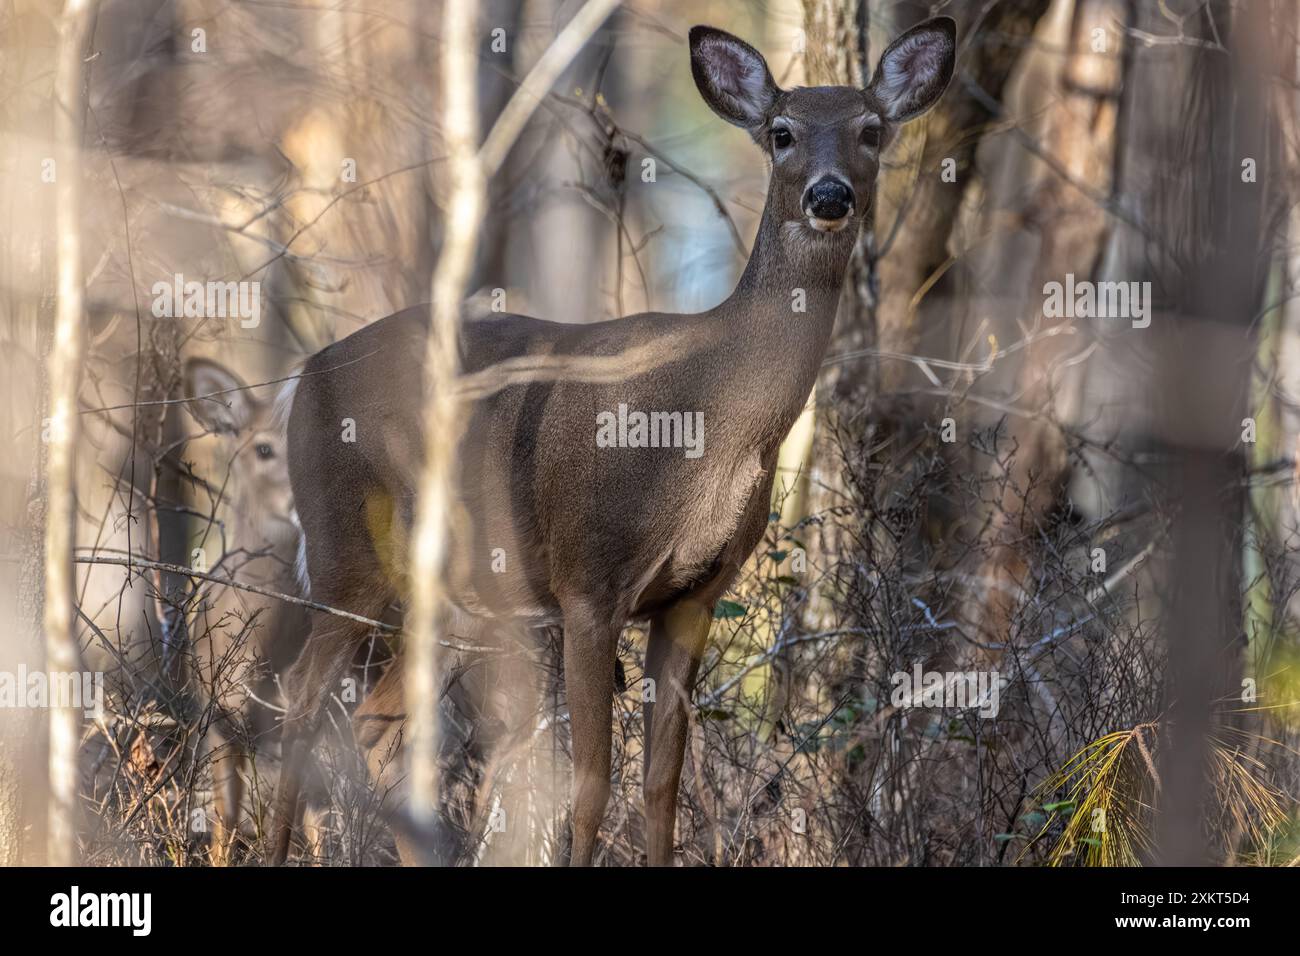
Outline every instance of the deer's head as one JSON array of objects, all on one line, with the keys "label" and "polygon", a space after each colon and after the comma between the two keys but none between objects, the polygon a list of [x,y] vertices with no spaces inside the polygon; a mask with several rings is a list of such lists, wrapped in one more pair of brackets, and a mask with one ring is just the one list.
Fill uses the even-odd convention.
[{"label": "deer's head", "polygon": [[185,368],[186,408],[207,430],[221,437],[222,454],[215,483],[219,484],[227,463],[232,474],[230,498],[240,539],[233,545],[253,551],[269,546],[277,547],[296,541],[298,532],[288,471],[286,435],[274,413],[272,403],[258,400],[237,375],[218,363],[205,359],[190,359]]},{"label": "deer's head", "polygon": [[785,223],[794,223],[816,233],[831,234],[859,224],[873,201],[880,154],[902,124],[920,116],[935,103],[947,86],[954,70],[956,29],[953,19],[939,16],[908,30],[885,49],[869,86],[863,90],[848,86],[797,88],[786,91],[777,86],[763,57],[751,46],[728,33],[701,25],[689,31],[693,77],[704,99],[721,118],[748,131],[771,160],[772,174],[767,208]]}]

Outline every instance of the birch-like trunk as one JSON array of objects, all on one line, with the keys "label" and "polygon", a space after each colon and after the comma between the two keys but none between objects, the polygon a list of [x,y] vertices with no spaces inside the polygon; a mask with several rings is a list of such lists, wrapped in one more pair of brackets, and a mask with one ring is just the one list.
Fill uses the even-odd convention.
[{"label": "birch-like trunk", "polygon": [[[85,100],[85,53],[93,10],[92,0],[68,0],[62,17],[56,74],[54,130],[56,153],[57,302],[54,339],[49,360],[51,403],[49,437],[45,555],[44,621],[48,675],[80,671],[79,655],[74,629],[74,585],[72,553],[75,518],[75,450],[79,430],[77,400],[82,360],[84,325],[81,232],[81,149]],[[73,865],[76,861],[77,753],[82,716],[76,707],[58,706],[50,699],[49,756],[50,789],[48,862],[53,865]]]},{"label": "birch-like trunk", "polygon": [[476,3],[449,4],[444,8],[442,64],[443,127],[450,187],[443,244],[432,281],[432,317],[425,356],[424,459],[417,491],[417,515],[411,547],[411,591],[404,680],[408,719],[407,748],[410,813],[419,826],[431,828],[438,817],[438,706],[441,688],[439,659],[449,608],[445,574],[455,512],[456,453],[465,423],[465,409],[458,397],[460,307],[472,269],[485,206],[487,180],[499,170],[530,117],[572,60],[617,6],[620,0],[590,0],[563,29],[508,102],[479,150],[476,76],[478,11]]},{"label": "birch-like trunk", "polygon": [[438,814],[438,756],[439,642],[444,633],[446,613],[445,572],[454,490],[455,452],[462,427],[454,391],[459,373],[458,340],[460,304],[473,262],[485,197],[485,183],[477,154],[478,130],[476,67],[478,4],[465,2],[444,5],[441,63],[444,135],[450,184],[443,245],[432,282],[432,317],[426,349],[424,411],[425,446],[412,548],[412,588],[407,641],[405,688],[408,718],[409,804],[413,818],[423,827],[432,826]]}]

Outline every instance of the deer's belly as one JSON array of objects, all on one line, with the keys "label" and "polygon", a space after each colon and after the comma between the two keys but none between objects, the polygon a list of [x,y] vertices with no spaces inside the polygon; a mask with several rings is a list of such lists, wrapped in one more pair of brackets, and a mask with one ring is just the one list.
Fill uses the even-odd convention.
[{"label": "deer's belly", "polygon": [[768,471],[758,450],[728,456],[736,463],[727,470],[706,475],[695,473],[683,461],[667,469],[647,456],[610,480],[569,494],[539,497],[553,502],[557,515],[531,514],[492,475],[470,498],[472,532],[454,548],[450,577],[458,605],[478,615],[553,618],[560,608],[561,595],[580,596],[635,615],[724,576],[728,582],[755,544],[750,529],[768,512]]},{"label": "deer's belly", "polygon": [[674,534],[661,550],[662,557],[651,564],[634,606],[639,610],[655,607],[682,595],[703,588],[723,590],[730,581],[739,565],[747,558],[755,543],[748,531],[756,507],[765,515],[768,509],[766,471],[756,453],[741,459],[730,475],[712,485],[690,489],[675,503],[682,520],[673,522]]}]

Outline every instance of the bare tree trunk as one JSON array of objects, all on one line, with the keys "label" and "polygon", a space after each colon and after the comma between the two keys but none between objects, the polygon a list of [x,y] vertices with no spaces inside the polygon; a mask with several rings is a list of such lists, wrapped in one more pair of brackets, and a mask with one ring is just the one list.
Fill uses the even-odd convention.
[{"label": "bare tree trunk", "polygon": [[418,488],[416,524],[412,542],[412,592],[408,622],[405,685],[408,726],[407,746],[411,813],[419,825],[432,828],[438,812],[438,762],[439,642],[446,630],[445,574],[454,495],[455,454],[461,429],[455,393],[459,369],[458,329],[462,296],[473,264],[486,193],[482,166],[478,159],[478,125],[475,51],[478,10],[477,3],[448,3],[444,6],[441,55],[444,135],[450,186],[444,242],[433,277],[432,311],[425,362],[424,430],[425,434],[424,462]]},{"label": "bare tree trunk", "polygon": [[[557,119],[539,120],[525,138],[532,151],[533,169],[526,175],[516,175],[513,185],[517,193],[527,186],[536,192],[535,207],[524,230],[515,219],[510,254],[516,272],[523,268],[534,278],[525,307],[510,305],[509,311],[524,311],[552,321],[587,322],[610,317],[599,281],[559,282],[545,279],[566,274],[573,262],[603,263],[611,253],[618,227],[573,184],[597,181],[606,171],[591,166],[582,154],[601,156],[609,145],[602,124],[594,121],[600,114],[592,113],[592,122],[574,123],[566,130]],[[574,56],[560,88],[569,92],[579,88],[592,97],[609,81],[619,65],[604,62],[617,38],[616,22],[606,24],[596,40]],[[564,12],[573,4],[552,0],[529,4],[530,16],[563,22]],[[533,50],[520,47],[515,62],[522,67]],[[614,303],[622,291],[621,283],[611,286]],[[527,154],[522,147],[515,155],[521,159]],[[570,147],[570,140],[576,138],[577,150]]]},{"label": "bare tree trunk", "polygon": [[[1117,0],[1078,0],[1072,13],[1066,58],[1040,143],[1044,159],[1052,165],[1034,196],[1027,217],[1040,236],[1039,256],[1031,275],[1023,327],[1046,332],[1049,326],[1065,334],[1045,335],[1032,342],[1024,351],[1017,387],[1018,404],[1038,417],[1012,417],[1007,423],[1005,443],[1009,460],[995,462],[995,476],[1000,478],[1000,498],[992,515],[984,514],[992,547],[976,577],[984,586],[966,615],[974,632],[990,643],[1006,643],[1028,567],[1030,545],[1062,489],[1068,466],[1067,446],[1059,425],[1069,392],[1067,359],[1085,349],[1091,337],[1084,328],[1067,329],[1071,319],[1043,320],[1040,291],[1048,281],[1063,281],[1067,273],[1091,279],[1099,262],[1108,222],[1107,211],[1098,199],[1109,195],[1120,84],[1119,36],[1108,27],[1123,20],[1123,10]],[[1094,50],[1094,29],[1107,29],[1105,51]],[[1087,183],[1087,194],[1075,184]]]},{"label": "bare tree trunk", "polygon": [[[521,28],[524,22],[525,4],[514,0],[485,0],[482,16],[485,22],[481,34],[478,75],[480,128],[489,128],[506,104],[513,90],[512,73],[521,70],[518,56]],[[472,293],[484,288],[507,288],[507,266],[510,241],[519,224],[519,216],[511,214],[510,200],[519,187],[513,180],[513,171],[508,164],[501,175],[488,182],[487,206],[501,213],[485,217],[475,268],[466,287]],[[503,28],[507,41],[506,51],[496,52],[497,43],[490,29]]]},{"label": "bare tree trunk", "polygon": [[[870,65],[861,61],[868,48],[867,27],[868,0],[802,0],[806,44],[803,56],[804,82],[808,85],[844,85],[865,87],[870,75]],[[813,387],[803,411],[781,445],[772,495],[772,508],[779,511],[781,528],[789,531],[799,526],[809,511],[810,474],[813,468],[817,429],[817,386]],[[788,685],[784,677],[790,673],[794,650],[791,644],[777,653],[768,664],[755,669],[743,682],[747,692],[762,702],[763,717],[757,732],[762,740],[770,738],[788,703]],[[871,241],[871,222],[865,223],[840,297],[838,323],[854,326],[870,321],[868,254]],[[755,625],[756,651],[768,651],[778,639],[787,623],[764,620]],[[766,559],[761,550],[750,561],[761,562]]]},{"label": "bare tree trunk", "polygon": [[[1277,130],[1267,107],[1267,73],[1275,68],[1269,0],[1248,0],[1234,5],[1222,0],[1205,5],[1189,25],[1205,40],[1227,33],[1228,53],[1195,46],[1180,49],[1177,56],[1188,64],[1190,81],[1183,87],[1161,87],[1182,92],[1182,109],[1166,111],[1168,126],[1156,126],[1155,143],[1166,147],[1160,161],[1183,172],[1175,184],[1165,180],[1153,199],[1151,222],[1163,249],[1144,260],[1156,263],[1155,288],[1169,291],[1172,314],[1160,342],[1161,441],[1169,450],[1173,498],[1179,505],[1172,526],[1173,550],[1163,628],[1168,642],[1168,724],[1160,764],[1162,782],[1155,859],[1164,865],[1196,865],[1222,857],[1222,848],[1206,845],[1210,790],[1209,738],[1226,719],[1224,703],[1240,692],[1241,651],[1244,647],[1242,611],[1242,553],[1247,459],[1242,438],[1243,419],[1250,414],[1249,389],[1256,344],[1254,329],[1270,258],[1267,241],[1275,224],[1267,220],[1265,198],[1273,182],[1269,151]],[[1245,158],[1258,164],[1257,178],[1242,175]],[[1154,123],[1152,111],[1132,121]]]},{"label": "bare tree trunk", "polygon": [[473,266],[486,197],[486,181],[500,169],[531,115],[579,51],[617,6],[620,0],[588,0],[552,43],[511,98],[479,149],[475,64],[477,6],[448,4],[444,11],[442,57],[445,137],[451,188],[445,237],[433,279],[432,316],[425,359],[424,456],[417,492],[416,522],[411,545],[412,586],[405,667],[405,693],[408,717],[407,746],[411,813],[418,825],[429,828],[436,823],[438,806],[438,708],[440,697],[439,650],[449,612],[445,571],[455,511],[456,454],[465,421],[457,397],[459,366],[458,330],[462,298]]},{"label": "bare tree trunk", "polygon": [[[82,357],[84,324],[81,236],[81,160],[85,75],[84,56],[93,16],[92,0],[67,0],[60,27],[60,43],[55,84],[56,203],[58,292],[55,333],[50,359],[51,417],[47,484],[48,502],[45,530],[45,574],[44,619],[48,679],[59,673],[73,674],[81,670],[73,617],[74,587],[72,553],[75,518],[75,451],[80,426],[77,402]],[[81,715],[68,701],[58,707],[51,698],[49,768],[51,788],[48,861],[55,866],[76,863],[77,757]]]},{"label": "bare tree trunk", "polygon": [[803,24],[807,42],[804,57],[805,80],[809,85],[842,84],[863,87],[867,78],[862,71],[871,67],[858,62],[863,48],[859,42],[859,34],[866,29],[867,0],[802,0]]},{"label": "bare tree trunk", "polygon": [[[0,866],[37,865],[44,861],[48,820],[43,810],[47,805],[48,774],[43,772],[48,762],[48,737],[38,712],[30,708],[22,708],[0,713]],[[46,443],[31,442],[31,470],[21,516],[10,510],[14,526],[22,529],[21,563],[14,593],[16,625],[11,646],[0,645],[0,666],[13,672],[26,665],[28,672],[44,669],[44,647],[41,639],[44,602],[44,540],[47,462]],[[34,388],[35,396],[28,406],[28,425],[38,433],[48,391],[48,367],[43,367]],[[31,312],[37,326],[40,354],[47,352],[45,339],[52,339],[51,323],[45,321],[53,312],[53,296],[45,295]],[[49,233],[44,230],[37,243],[44,245]],[[40,256],[44,264],[50,261],[49,255]]]},{"label": "bare tree trunk", "polygon": [[[286,206],[293,218],[275,223],[300,256],[284,262],[282,280],[293,289],[295,301],[286,308],[286,318],[305,351],[311,352],[378,318],[425,299],[429,289],[433,250],[430,234],[441,224],[434,218],[430,183],[441,167],[427,164],[442,152],[434,133],[440,121],[434,82],[411,82],[411,76],[423,77],[438,32],[436,6],[413,0],[386,3],[386,19],[327,0],[314,0],[316,68],[326,80],[344,85],[339,96],[315,95],[284,135],[284,148],[304,189],[288,191]],[[305,253],[327,250],[334,262],[321,263]],[[391,110],[392,104],[405,96],[411,101],[409,110]]]},{"label": "bare tree trunk", "polygon": [[[0,564],[0,613],[11,612],[15,623],[0,639],[0,671],[15,673],[25,666],[29,674],[44,670],[43,614],[43,543],[47,444],[40,440],[48,393],[48,355],[53,337],[55,301],[54,229],[48,228],[9,229],[0,237],[0,322],[0,433],[9,436],[8,455],[0,461],[0,527],[15,529],[11,546],[18,561]],[[51,131],[49,62],[57,41],[57,21],[50,17],[48,7],[9,11],[0,44],[0,86],[13,92],[0,107],[2,164],[16,172],[6,181],[12,188],[0,196],[0,218],[13,223],[53,223],[54,190],[34,188],[17,170],[35,168],[34,158],[49,156]],[[46,713],[34,708],[0,708],[0,865],[41,865],[45,858],[48,798]]]},{"label": "bare tree trunk", "polygon": [[[1051,0],[998,0],[994,3],[964,2],[947,11],[958,17],[960,50],[956,74],[950,88],[924,121],[905,127],[893,149],[894,161],[882,170],[875,227],[881,296],[876,313],[880,351],[913,354],[923,334],[927,314],[946,324],[951,321],[951,308],[923,309],[921,289],[934,282],[929,294],[938,298],[946,287],[941,277],[950,256],[949,242],[967,189],[975,181],[974,158],[984,128],[997,118],[996,104],[1039,20],[1048,10]],[[922,382],[913,364],[887,360],[879,368],[879,394],[885,401],[912,382]],[[957,182],[944,182],[940,165],[946,158],[955,161]]]}]

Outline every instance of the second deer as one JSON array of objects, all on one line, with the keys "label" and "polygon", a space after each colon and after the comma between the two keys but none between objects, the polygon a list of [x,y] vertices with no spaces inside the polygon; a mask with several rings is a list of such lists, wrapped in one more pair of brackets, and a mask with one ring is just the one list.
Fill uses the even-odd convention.
[{"label": "second deer", "polygon": [[[554,379],[509,386],[473,403],[456,461],[466,521],[453,543],[449,591],[460,609],[500,619],[549,619],[562,623],[564,680],[571,727],[574,774],[571,863],[590,864],[610,790],[612,704],[617,638],[630,619],[649,620],[646,670],[658,701],[644,706],[647,857],[653,866],[672,863],[676,805],[692,689],[717,603],[765,531],[778,448],[808,400],[830,339],[842,285],[861,224],[873,202],[881,155],[902,125],[932,107],[952,77],[955,55],[955,21],[936,17],[904,33],[885,50],[869,86],[780,89],[758,51],[728,33],[701,25],[690,31],[691,70],[701,95],[719,117],[747,131],[771,163],[770,185],[751,257],[732,295],[700,314],[647,313],[591,324],[565,324],[508,314],[464,326],[463,369],[470,374],[525,356],[559,366]],[[401,574],[421,460],[422,424],[418,411],[428,310],[421,306],[384,318],[314,355],[298,384],[289,423],[289,472],[306,541],[306,559],[313,599],[372,618],[405,589]],[[310,638],[289,676],[283,779],[278,792],[273,860],[284,861],[298,786],[329,692],[349,665],[367,627],[341,617],[314,613]],[[648,354],[615,381],[584,381],[563,371],[566,361]],[[355,424],[355,441],[339,440],[345,418]]]},{"label": "second deer", "polygon": [[[202,699],[212,710],[208,734],[216,818],[211,846],[214,863],[226,862],[237,838],[249,761],[262,742],[272,741],[275,724],[274,702],[281,696],[274,680],[297,659],[308,623],[303,608],[236,588],[217,587],[194,623],[193,672]],[[202,550],[221,557],[222,566],[211,569],[240,583],[296,596],[295,566],[300,540],[288,472],[285,434],[270,402],[259,400],[238,376],[217,362],[192,358],[185,366],[186,407],[198,422],[219,438],[214,484],[221,490],[229,477],[229,526],[212,526]]]}]

